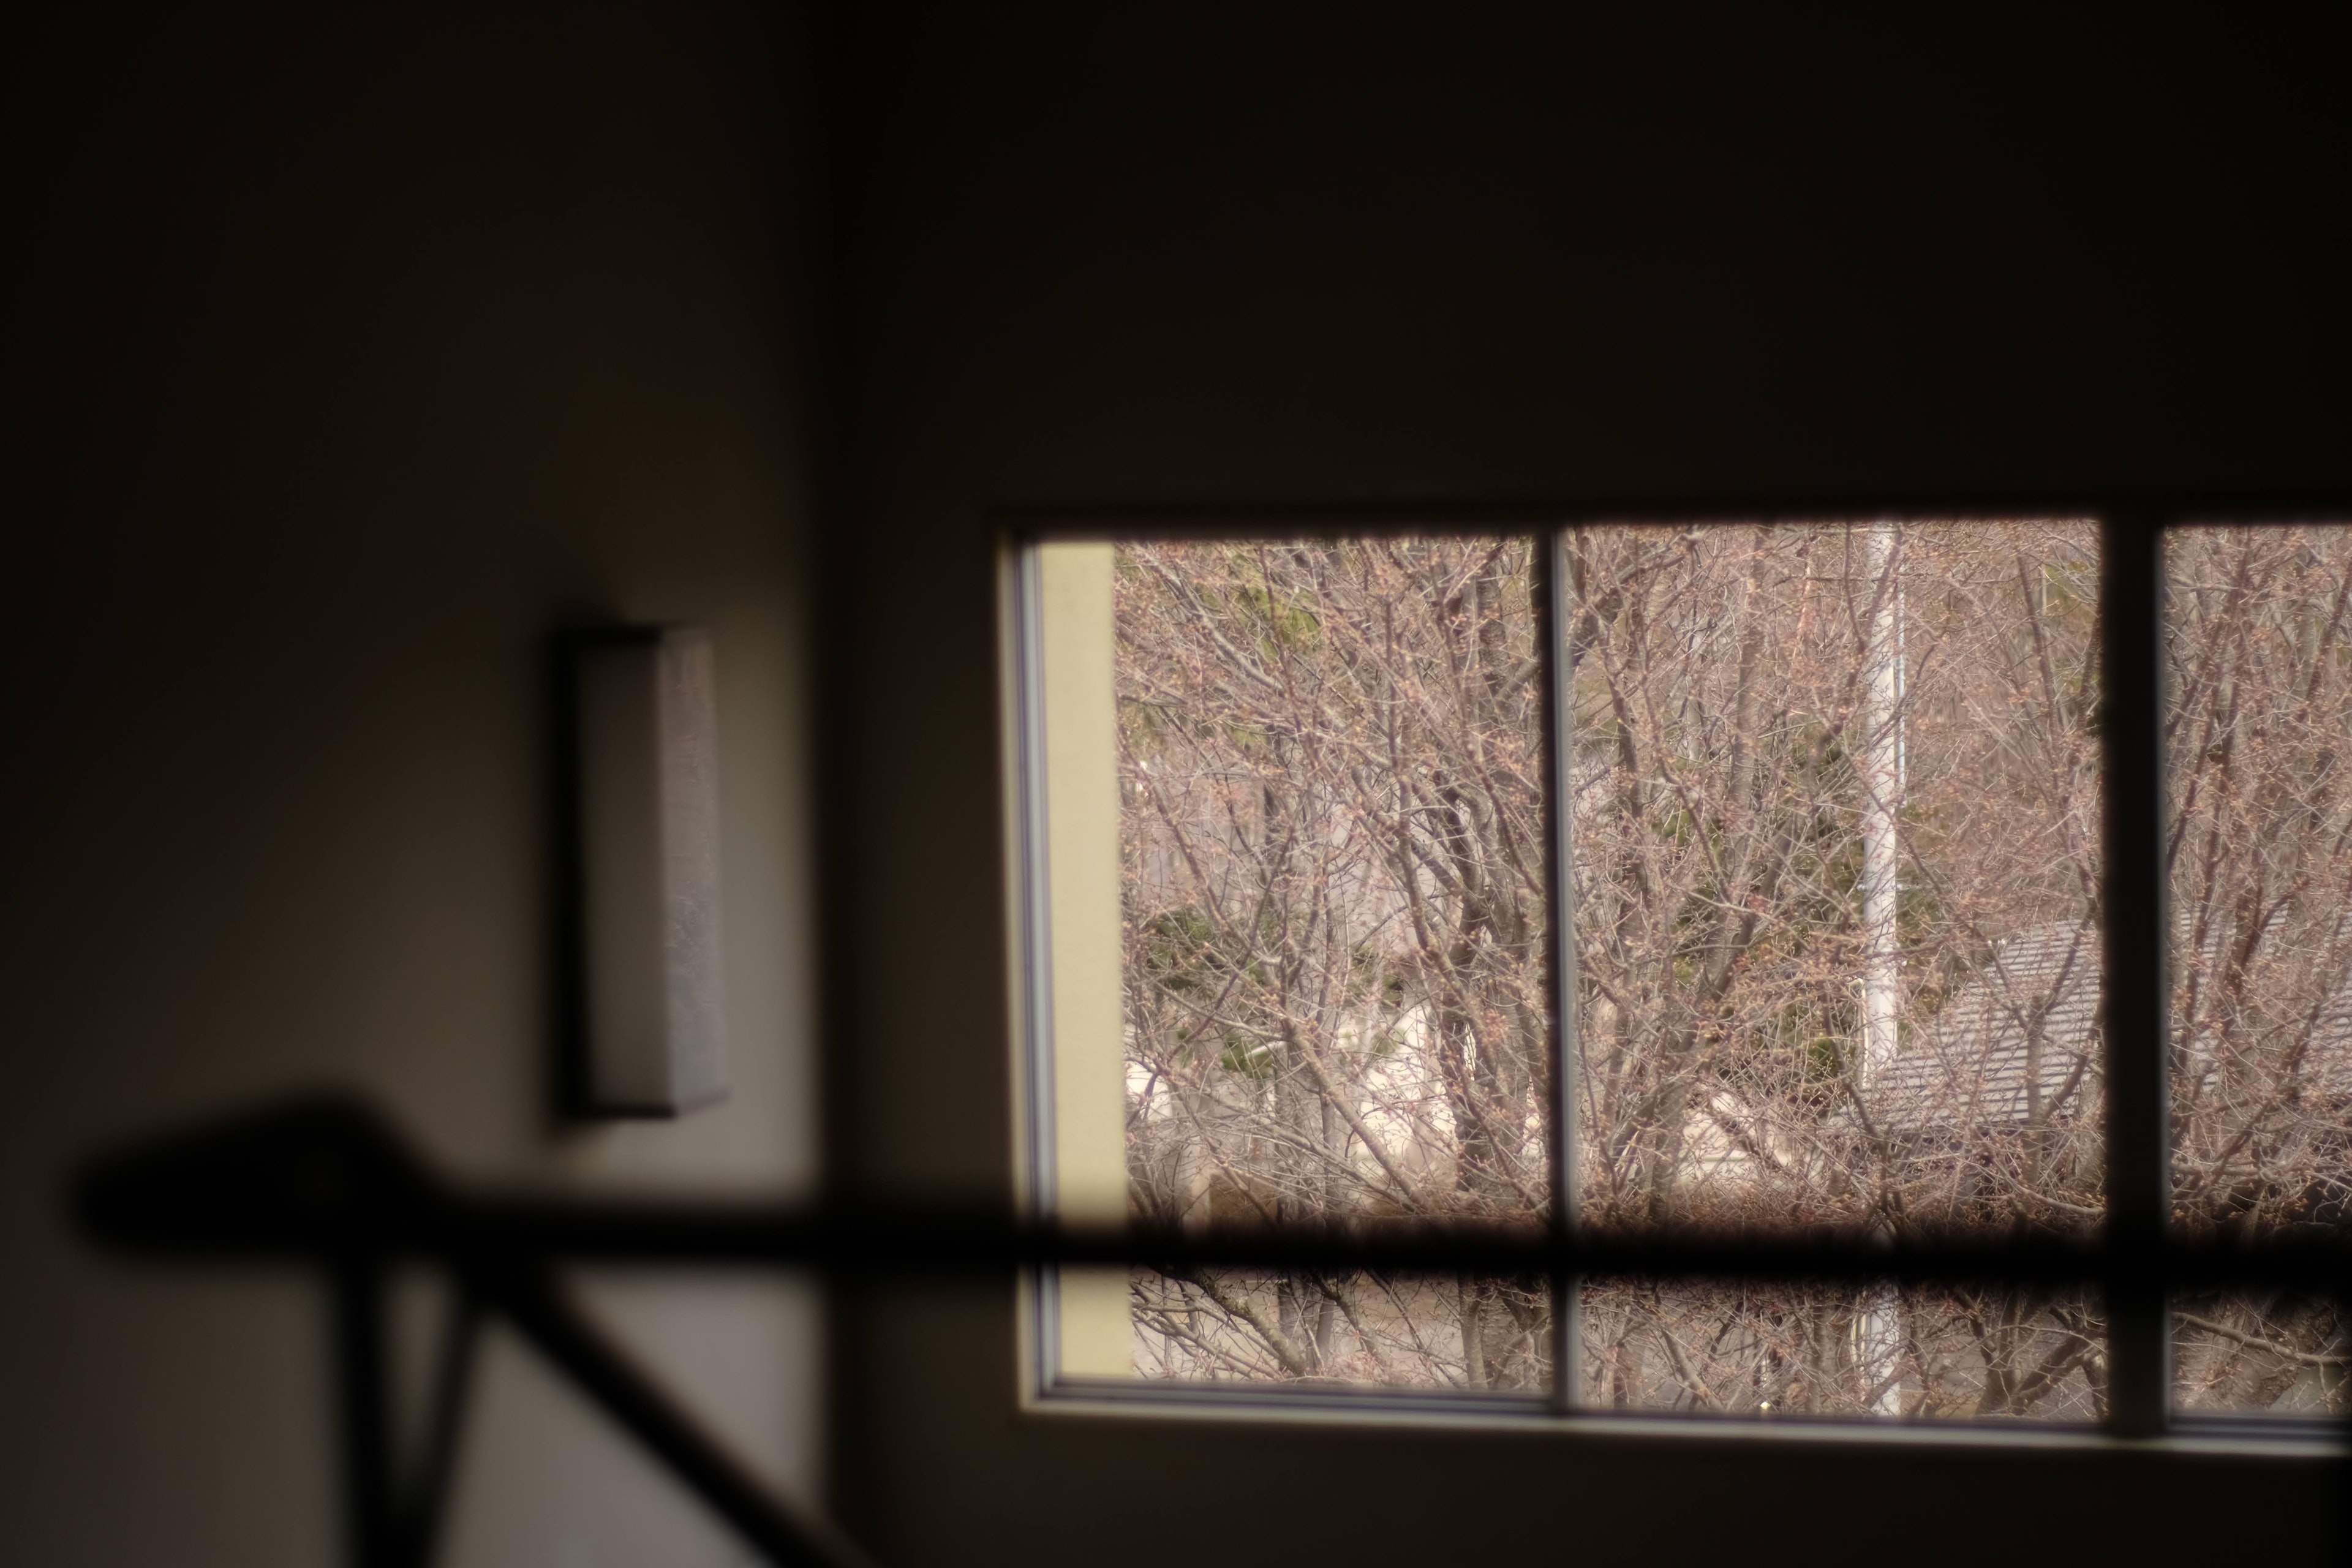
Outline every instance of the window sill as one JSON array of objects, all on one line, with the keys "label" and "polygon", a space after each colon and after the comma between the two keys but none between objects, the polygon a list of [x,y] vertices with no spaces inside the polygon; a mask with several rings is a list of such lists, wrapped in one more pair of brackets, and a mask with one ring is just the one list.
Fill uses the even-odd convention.
[{"label": "window sill", "polygon": [[1022,1401],[1022,1415],[1048,1420],[1162,1421],[1332,1427],[1359,1430],[1513,1432],[1576,1441],[1722,1444],[1780,1443],[1963,1450],[2003,1448],[2036,1451],[2322,1460],[2352,1457],[2352,1440],[2330,1423],[2290,1418],[2189,1417],[2159,1437],[2126,1439],[2088,1425],[1963,1420],[1912,1421],[1781,1415],[1762,1418],[1674,1412],[1557,1411],[1548,1400],[1526,1396],[1397,1393],[1375,1389],[1308,1390],[1065,1379],[1051,1388],[1032,1391]]}]

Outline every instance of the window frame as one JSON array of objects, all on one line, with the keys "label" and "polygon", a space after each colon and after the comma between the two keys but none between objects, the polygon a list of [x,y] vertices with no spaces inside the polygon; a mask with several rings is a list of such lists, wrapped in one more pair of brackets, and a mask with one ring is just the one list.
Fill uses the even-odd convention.
[{"label": "window frame", "polygon": [[[1573,1099],[1577,1059],[1570,785],[1559,757],[1570,721],[1560,672],[1570,665],[1560,552],[1571,529],[1608,524],[1683,528],[2064,517],[2097,527],[2102,969],[2100,1004],[2107,1213],[2090,1247],[2107,1310],[2108,1411],[2101,1423],[1604,1410],[1577,1401],[1576,1276],[1552,1268],[1555,1378],[1548,1394],[1178,1382],[1060,1374],[1056,1266],[1025,1268],[1018,1293],[1018,1407],[1025,1412],[1327,1421],[1367,1418],[1724,1436],[2072,1446],[2118,1441],[2308,1455],[2345,1452],[2352,1425],[2295,1415],[2205,1414],[2173,1407],[2169,1292],[2161,1276],[2170,1186],[2163,752],[2165,540],[2176,529],[2352,522],[2352,496],[2122,494],[1810,500],[1787,497],[1477,505],[1036,508],[997,513],[1010,981],[1016,1202],[1033,1221],[1052,1221],[1054,1107],[1048,810],[1044,774],[1038,546],[1056,543],[1522,535],[1535,542],[1535,594],[1549,810],[1546,872],[1550,900],[1551,1194],[1557,1236],[1577,1234]],[[2250,1285],[2286,1271],[2281,1248],[2257,1240],[2222,1268]],[[1759,1278],[1740,1243],[1699,1239],[1714,1278]],[[1979,1279],[2003,1282],[1998,1243]]]}]

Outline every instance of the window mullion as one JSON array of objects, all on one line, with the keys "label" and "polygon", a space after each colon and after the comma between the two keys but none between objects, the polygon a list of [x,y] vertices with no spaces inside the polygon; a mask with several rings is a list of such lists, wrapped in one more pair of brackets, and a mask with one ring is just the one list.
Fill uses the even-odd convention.
[{"label": "window mullion", "polygon": [[[1575,1085],[1578,1069],[1576,956],[1573,860],[1573,652],[1566,530],[1553,530],[1537,552],[1546,694],[1545,752],[1551,789],[1547,868],[1551,908],[1553,1011],[1549,1155],[1551,1163],[1549,1194],[1556,1234],[1570,1236],[1577,1222]],[[1553,1407],[1565,1413],[1577,1405],[1581,1353],[1578,1327],[1578,1280],[1570,1276],[1554,1275],[1551,1283],[1554,1329]]]},{"label": "window mullion", "polygon": [[2106,1079],[2108,1421],[2118,1436],[2147,1436],[2163,1431],[2168,1406],[2168,1328],[2164,1290],[2153,1267],[2168,1211],[2168,1103],[2164,1022],[2166,1014],[2161,640],[2162,538],[2160,520],[2149,513],[2112,511],[2102,521],[2100,597],[2103,774],[2104,1067]]}]

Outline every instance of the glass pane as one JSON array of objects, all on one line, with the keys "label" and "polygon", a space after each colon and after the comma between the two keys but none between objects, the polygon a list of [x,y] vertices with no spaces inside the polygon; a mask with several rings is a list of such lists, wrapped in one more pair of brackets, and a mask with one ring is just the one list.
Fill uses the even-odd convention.
[{"label": "glass pane", "polygon": [[[1545,681],[1537,647],[1531,540],[1457,538],[1118,545],[1113,557],[1127,1168],[1132,1212],[1187,1226],[1454,1218],[1536,1222],[1548,1211],[1547,811],[1542,751]],[[1130,1289],[1135,1371],[1147,1376],[1311,1380],[1435,1388],[1541,1388],[1551,1378],[1549,1294],[1492,1282],[1219,1276],[1180,1281],[1139,1273]]]},{"label": "glass pane", "polygon": [[2015,1417],[2089,1422],[2099,1414],[2104,1348],[2102,1319],[2080,1292],[2009,1287],[1853,1289],[1774,1282],[1692,1282],[1588,1281],[1580,1302],[1584,1405],[1595,1409],[1647,1409],[1764,1416]]},{"label": "glass pane", "polygon": [[1542,1282],[1204,1269],[1181,1278],[1138,1269],[1132,1282],[1137,1373],[1145,1377],[1483,1392],[1541,1392],[1549,1386],[1553,1361],[1550,1298]]},{"label": "glass pane", "polygon": [[[2104,1199],[2099,1111],[2095,528],[2079,521],[1580,527],[1563,540],[1574,656],[1571,785],[1580,1072],[1576,1086],[1580,1213],[1596,1226],[1738,1227],[1838,1225],[1890,1236],[1968,1226],[2073,1233],[2097,1222]],[[2016,1315],[1856,1289],[1759,1309],[1700,1287],[1632,1283],[1593,1294],[1585,1384],[1637,1405],[1687,1398],[1658,1377],[1608,1364],[1612,1310],[1642,1338],[1718,1358],[1704,1379],[1768,1389],[1786,1368],[1792,1326],[1848,1350],[1844,1372],[1803,1380],[1815,1412],[2069,1415],[2093,1398],[2080,1363],[2016,1398],[1953,1393],[1973,1376],[1995,1388],[2021,1340],[2067,1346],[2098,1338],[2098,1322],[2079,1301],[2029,1300]],[[1897,1375],[1905,1355],[1932,1373]]]},{"label": "glass pane", "polygon": [[[2173,915],[2173,1174],[2175,1214],[2193,1231],[2242,1236],[2343,1227],[2352,1193],[2352,781],[2346,754],[2352,737],[2352,527],[2189,528],[2168,539],[2168,743]],[[2352,1326],[2331,1302],[2268,1291],[2203,1293],[2176,1304],[2176,1399],[2188,1410],[2233,1413],[2344,1411]]]},{"label": "glass pane", "polygon": [[2325,1296],[2274,1290],[2189,1292],[2175,1300],[2175,1401],[2184,1412],[2299,1417],[2340,1416],[2352,1410],[2352,1343],[2339,1303]]}]

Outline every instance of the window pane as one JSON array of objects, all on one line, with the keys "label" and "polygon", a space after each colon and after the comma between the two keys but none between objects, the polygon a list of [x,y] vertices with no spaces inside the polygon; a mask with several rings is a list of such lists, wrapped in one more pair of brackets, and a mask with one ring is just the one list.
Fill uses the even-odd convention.
[{"label": "window pane", "polygon": [[[1187,1226],[1453,1218],[1533,1222],[1548,1212],[1549,976],[1542,674],[1533,610],[1534,542],[1524,538],[1118,545],[1113,559],[1128,1173],[1134,1212]],[[1212,1274],[1181,1281],[1138,1273],[1130,1293],[1137,1372],[1154,1376],[1332,1380],[1436,1388],[1540,1388],[1551,1378],[1549,1293],[1478,1279],[1433,1282]]]},{"label": "window pane", "polygon": [[1136,1370],[1143,1377],[1249,1383],[1350,1384],[1391,1388],[1494,1393],[1541,1393],[1550,1383],[1553,1359],[1549,1288],[1541,1281],[1202,1269],[1180,1279],[1139,1268],[1132,1280]]},{"label": "window pane", "polygon": [[1580,1303],[1585,1406],[1596,1409],[1645,1409],[1765,1416],[2014,1417],[2088,1422],[2097,1417],[2104,1346],[2102,1320],[2078,1292],[2012,1287],[1853,1289],[1767,1281],[1710,1282],[1588,1281]]},{"label": "window pane", "polygon": [[[2183,529],[2168,539],[2168,743],[2172,914],[2174,1213],[2201,1234],[2276,1234],[2344,1225],[2352,1187],[2352,779],[2346,771],[2352,730],[2352,527],[2301,526]],[[2273,1291],[2201,1293],[2176,1303],[2176,1400],[2190,1411],[2311,1413],[2347,1410],[2347,1324],[2335,1303]]]},{"label": "window pane", "polygon": [[[2104,1198],[2099,1113],[2095,529],[2084,521],[1581,527],[1563,541],[1574,656],[1571,784],[1580,1073],[1576,1083],[1579,1209],[1593,1225],[1739,1227],[1832,1224],[1890,1236],[1971,1225],[2071,1233],[2097,1222]],[[1586,1393],[1609,1404],[1672,1405],[1694,1396],[1667,1351],[1678,1345],[1706,1387],[1767,1391],[1795,1376],[1814,1412],[2061,1415],[2093,1407],[2098,1321],[2082,1300],[1859,1290],[1824,1296],[1629,1282],[1591,1289],[1584,1333]]]}]

